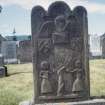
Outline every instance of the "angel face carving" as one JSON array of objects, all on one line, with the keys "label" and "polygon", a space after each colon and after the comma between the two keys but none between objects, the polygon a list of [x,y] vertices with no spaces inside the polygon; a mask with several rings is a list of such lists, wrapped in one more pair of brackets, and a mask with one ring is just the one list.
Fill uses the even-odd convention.
[{"label": "angel face carving", "polygon": [[66,22],[64,16],[58,16],[55,20],[55,24],[56,30],[57,32],[61,32],[65,30],[64,29]]},{"label": "angel face carving", "polygon": [[53,42],[56,44],[64,43],[68,43],[68,34],[67,36],[65,28],[66,24],[66,21],[64,16],[62,15],[61,15],[55,18],[55,32],[53,34]]}]

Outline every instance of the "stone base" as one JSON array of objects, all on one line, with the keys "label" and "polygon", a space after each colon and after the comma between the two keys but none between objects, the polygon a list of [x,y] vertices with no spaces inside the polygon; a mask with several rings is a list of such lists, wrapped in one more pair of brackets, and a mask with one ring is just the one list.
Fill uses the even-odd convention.
[{"label": "stone base", "polygon": [[31,101],[23,101],[25,102],[22,102],[18,105],[33,105]]},{"label": "stone base", "polygon": [[7,76],[7,67],[5,66],[0,66],[0,78]]},{"label": "stone base", "polygon": [[[105,105],[105,99],[95,99],[91,100],[84,101],[74,102],[66,102],[64,103],[65,102],[57,103],[51,103],[37,104],[38,105]],[[19,104],[20,105],[33,105],[31,101],[25,101]]]}]

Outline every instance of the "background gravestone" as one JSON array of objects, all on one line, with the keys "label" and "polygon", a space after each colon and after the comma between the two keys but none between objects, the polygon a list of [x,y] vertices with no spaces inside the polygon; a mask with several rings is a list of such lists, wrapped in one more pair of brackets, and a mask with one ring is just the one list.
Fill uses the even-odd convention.
[{"label": "background gravestone", "polygon": [[31,18],[32,30],[32,36],[33,56],[33,63],[34,83],[34,87],[35,85],[34,92],[34,103],[48,102],[75,101],[79,100],[88,99],[90,94],[89,74],[88,47],[89,49],[88,42],[88,30],[87,13],[86,9],[84,7],[78,6],[71,11],[71,10],[67,4],[63,2],[55,2],[49,6],[47,13],[42,7],[38,6],[34,7],[32,10]]},{"label": "background gravestone", "polygon": [[25,41],[21,41],[19,42],[18,53],[18,58],[20,62],[21,63],[32,62],[32,47],[31,40],[23,40]]},{"label": "background gravestone", "polygon": [[105,34],[103,34],[100,38],[100,45],[102,54],[102,58],[105,59]]},{"label": "background gravestone", "polygon": [[4,64],[4,58],[2,54],[0,54],[0,78],[6,76],[6,72],[4,66],[3,68]]},{"label": "background gravestone", "polygon": [[7,69],[5,67],[1,66],[0,67],[0,78],[7,76]]},{"label": "background gravestone", "polygon": [[17,46],[15,41],[6,41],[2,42],[1,54],[2,53],[4,57],[4,62],[7,63],[17,63]]}]

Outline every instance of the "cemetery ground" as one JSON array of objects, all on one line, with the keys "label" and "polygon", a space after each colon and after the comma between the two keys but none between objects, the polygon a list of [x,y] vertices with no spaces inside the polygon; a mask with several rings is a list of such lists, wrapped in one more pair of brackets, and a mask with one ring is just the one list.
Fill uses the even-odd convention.
[{"label": "cemetery ground", "polygon": [[[4,78],[0,78],[0,105],[18,105],[19,103],[20,102],[26,100],[30,100],[33,96],[33,79],[32,68],[32,64],[30,63],[26,64],[19,64],[7,65],[8,69],[9,76]],[[90,74],[91,82],[90,80],[91,86],[91,96],[101,96],[105,95],[105,60],[99,59],[101,60],[90,60]]]}]

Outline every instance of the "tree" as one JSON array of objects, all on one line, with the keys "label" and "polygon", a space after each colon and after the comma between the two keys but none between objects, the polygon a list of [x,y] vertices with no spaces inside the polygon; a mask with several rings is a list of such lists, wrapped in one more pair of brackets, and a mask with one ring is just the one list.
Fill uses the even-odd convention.
[{"label": "tree", "polygon": [[0,4],[0,14],[2,10],[2,6]]}]

